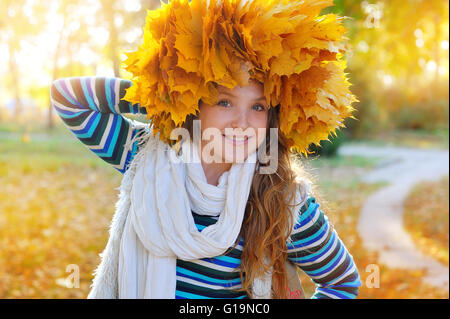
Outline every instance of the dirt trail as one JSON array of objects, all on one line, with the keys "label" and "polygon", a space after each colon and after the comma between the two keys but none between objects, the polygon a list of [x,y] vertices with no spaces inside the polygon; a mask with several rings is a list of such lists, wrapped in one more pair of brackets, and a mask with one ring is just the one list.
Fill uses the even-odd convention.
[{"label": "dirt trail", "polygon": [[403,226],[403,212],[404,202],[410,192],[415,185],[423,181],[437,181],[444,176],[449,174],[449,150],[431,150],[391,147],[375,147],[363,145],[349,144],[340,148],[339,154],[347,156],[358,156],[379,157],[383,158],[382,162],[373,170],[363,177],[363,181],[369,183],[384,181],[388,182],[389,186],[384,187],[370,196],[363,205],[358,224],[358,231],[366,248],[379,252],[379,261],[387,266],[395,268],[418,269],[424,268],[428,271],[424,280],[434,286],[448,289],[449,283],[449,267],[420,252]]}]

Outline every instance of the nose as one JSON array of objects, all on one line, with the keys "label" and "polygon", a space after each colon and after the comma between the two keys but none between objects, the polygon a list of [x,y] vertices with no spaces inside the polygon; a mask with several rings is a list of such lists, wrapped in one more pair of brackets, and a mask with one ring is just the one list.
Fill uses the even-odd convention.
[{"label": "nose", "polygon": [[248,120],[249,115],[247,109],[242,107],[243,108],[235,108],[235,112],[234,112],[232,121],[231,126],[233,129],[237,129],[242,128],[240,129],[245,130],[247,129],[249,125]]}]

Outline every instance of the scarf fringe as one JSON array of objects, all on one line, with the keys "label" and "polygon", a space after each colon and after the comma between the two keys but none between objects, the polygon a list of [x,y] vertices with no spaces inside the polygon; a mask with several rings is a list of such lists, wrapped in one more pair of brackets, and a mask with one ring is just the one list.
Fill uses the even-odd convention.
[{"label": "scarf fringe", "polygon": [[[144,126],[142,130],[137,133],[131,140],[126,143],[125,148],[126,151],[130,150],[136,141],[138,142],[138,151],[136,155],[128,165],[120,186],[115,190],[120,190],[119,199],[115,205],[115,212],[109,230],[109,238],[106,246],[102,253],[99,254],[101,261],[99,265],[93,273],[94,277],[91,287],[91,291],[88,295],[88,299],[118,299],[118,260],[120,249],[120,243],[130,206],[130,193],[137,164],[143,157],[145,153],[143,148],[140,152],[139,147],[146,145],[145,151],[149,151],[155,143],[157,143],[156,139],[153,135],[152,129],[148,126]],[[153,145],[148,142],[154,142]]]}]

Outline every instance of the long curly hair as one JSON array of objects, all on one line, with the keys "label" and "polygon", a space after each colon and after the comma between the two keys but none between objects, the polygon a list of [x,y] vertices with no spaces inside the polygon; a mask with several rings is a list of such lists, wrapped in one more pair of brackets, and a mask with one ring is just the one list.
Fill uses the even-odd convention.
[{"label": "long curly hair", "polygon": [[[252,294],[251,287],[253,280],[261,275],[272,267],[272,297],[280,299],[287,298],[287,275],[285,265],[287,258],[287,240],[292,231],[296,221],[291,218],[295,215],[289,213],[289,207],[298,204],[293,202],[295,193],[298,187],[303,199],[308,189],[315,189],[313,182],[314,177],[303,168],[299,153],[290,153],[286,138],[279,129],[279,117],[280,106],[270,107],[268,112],[268,128],[277,128],[278,134],[278,164],[275,172],[271,174],[260,174],[259,170],[255,171],[240,233],[234,247],[229,247],[231,251],[239,242],[241,238],[245,239],[241,258],[240,275],[242,286],[238,291],[245,291],[251,298]],[[198,118],[198,113],[189,115],[181,126],[189,131],[191,139],[193,135],[193,121]],[[266,137],[266,154],[270,155],[270,129],[268,129]],[[258,161],[256,167],[262,167],[266,165]]]}]

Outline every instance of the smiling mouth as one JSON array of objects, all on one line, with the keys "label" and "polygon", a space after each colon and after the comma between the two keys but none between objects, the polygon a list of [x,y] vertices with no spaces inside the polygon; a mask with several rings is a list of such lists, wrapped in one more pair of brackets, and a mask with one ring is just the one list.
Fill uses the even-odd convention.
[{"label": "smiling mouth", "polygon": [[222,135],[225,139],[226,140],[236,145],[244,144],[248,142],[248,141],[251,137],[250,138],[247,136],[240,137],[234,136],[230,136]]}]

